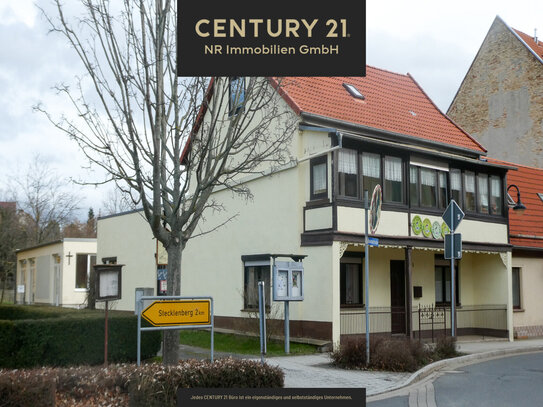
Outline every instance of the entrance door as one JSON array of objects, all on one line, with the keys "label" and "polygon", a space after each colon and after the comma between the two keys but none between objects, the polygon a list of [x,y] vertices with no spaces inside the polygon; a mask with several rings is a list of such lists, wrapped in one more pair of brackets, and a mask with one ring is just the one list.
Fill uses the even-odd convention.
[{"label": "entrance door", "polygon": [[391,302],[391,332],[394,334],[406,334],[406,299],[405,276],[405,262],[402,260],[391,260],[390,265]]}]

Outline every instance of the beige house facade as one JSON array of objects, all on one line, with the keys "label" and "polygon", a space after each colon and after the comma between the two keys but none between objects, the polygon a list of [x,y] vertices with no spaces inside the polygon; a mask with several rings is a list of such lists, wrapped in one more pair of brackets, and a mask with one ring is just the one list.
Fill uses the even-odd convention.
[{"label": "beige house facade", "polygon": [[[290,303],[290,332],[292,336],[321,339],[336,344],[347,337],[365,333],[365,312],[370,314],[371,334],[400,334],[414,337],[436,334],[428,325],[424,309],[445,313],[441,331],[450,330],[451,290],[450,261],[443,258],[443,237],[446,232],[441,216],[452,197],[467,214],[456,232],[462,233],[463,255],[456,263],[457,333],[491,335],[513,339],[513,311],[511,291],[512,248],[508,236],[508,213],[505,202],[506,175],[511,166],[487,162],[484,148],[437,109],[412,77],[368,67],[366,78],[289,78],[281,92],[286,105],[298,118],[298,129],[292,140],[293,161],[289,164],[241,181],[252,191],[253,200],[239,200],[230,190],[217,189],[212,197],[226,208],[221,212],[205,212],[201,232],[226,224],[213,232],[190,240],[183,252],[181,285],[182,295],[211,295],[215,298],[216,324],[220,327],[243,330],[250,324],[256,307],[256,281],[266,282],[266,296],[271,316],[280,325],[283,318],[283,303],[271,300],[274,283],[272,268],[274,261],[304,258],[304,301]],[[364,190],[371,196],[376,184],[382,187],[382,205],[379,224],[372,236],[378,238],[379,246],[369,249],[369,269],[365,270]],[[365,274],[369,272],[369,299],[365,298]]]},{"label": "beige house facade", "polygon": [[[455,264],[457,335],[480,334],[513,339],[512,246],[509,242],[506,198],[507,173],[513,166],[486,161],[485,149],[437,109],[412,77],[367,66],[366,78],[289,78],[281,91],[280,107],[291,111],[298,123],[290,144],[291,162],[280,166],[274,165],[236,180],[251,190],[252,199],[242,199],[224,187],[216,187],[211,198],[225,209],[219,211],[209,208],[182,253],[181,292],[183,296],[213,296],[216,327],[244,331],[255,326],[258,280],[265,283],[266,304],[275,333],[282,334],[284,302],[272,300],[276,282],[273,275],[273,262],[301,260],[304,266],[303,301],[289,302],[290,336],[316,339],[336,344],[349,337],[365,334],[365,316],[369,313],[371,335],[427,336],[451,333],[451,262],[444,258],[444,235],[448,232],[441,216],[453,198],[466,214],[456,231],[462,234],[463,255]],[[134,309],[136,287],[153,287],[153,294],[160,294],[167,262],[140,211],[99,218],[98,223],[98,261],[123,263],[123,299],[115,305],[118,309]],[[382,190],[382,203],[378,226],[374,221],[371,236],[378,239],[378,246],[365,249],[364,190],[371,196],[377,184]],[[429,324],[428,313],[436,317],[434,328]],[[369,256],[369,269],[365,270],[365,256]],[[365,297],[367,273],[369,298]]]},{"label": "beige house facade", "polygon": [[46,304],[70,307],[81,307],[85,306],[87,299],[89,277],[91,268],[96,262],[96,254],[97,240],[92,238],[65,238],[57,241],[23,249],[17,251],[17,270],[16,281],[17,287],[16,302],[27,304]]}]

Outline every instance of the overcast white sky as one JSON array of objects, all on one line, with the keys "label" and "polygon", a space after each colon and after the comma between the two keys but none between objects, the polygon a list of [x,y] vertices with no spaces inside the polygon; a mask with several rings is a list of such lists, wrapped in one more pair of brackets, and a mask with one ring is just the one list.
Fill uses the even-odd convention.
[{"label": "overcast white sky", "polygon": [[[454,95],[496,15],[500,15],[508,25],[533,36],[534,28],[538,28],[538,36],[543,38],[543,0],[483,0],[479,1],[469,0],[444,1],[438,0],[367,0],[367,64],[401,73],[411,73],[441,110],[446,111]],[[32,106],[41,101],[52,112],[62,114],[65,108],[51,89],[56,83],[69,82],[76,75],[82,72],[79,63],[63,38],[53,34],[47,34],[48,28],[34,3],[46,8],[49,0],[0,0],[0,145],[0,199],[9,179],[18,172],[23,172],[34,155],[39,154],[65,177],[75,179],[96,179],[100,175],[83,169],[86,164],[76,145],[56,129],[41,115],[32,111]],[[84,199],[82,213],[83,218],[91,205],[97,214],[102,204],[104,189],[85,188],[80,191]],[[75,0],[67,0],[71,7]]]}]

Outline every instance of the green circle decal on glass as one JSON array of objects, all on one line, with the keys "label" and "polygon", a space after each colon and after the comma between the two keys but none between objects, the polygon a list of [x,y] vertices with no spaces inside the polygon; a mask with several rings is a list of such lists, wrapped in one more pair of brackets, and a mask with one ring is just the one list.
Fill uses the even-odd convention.
[{"label": "green circle decal on glass", "polygon": [[439,239],[441,236],[441,226],[438,221],[434,221],[432,224],[432,235],[434,239]]},{"label": "green circle decal on glass", "polygon": [[420,217],[420,216],[416,215],[418,216],[413,217],[412,222],[412,231],[417,235],[419,235],[421,233],[422,227],[422,221]]},{"label": "green circle decal on glass", "polygon": [[431,221],[427,218],[425,219],[424,220],[422,226],[422,232],[425,237],[431,237],[432,231],[431,232],[432,226]]},{"label": "green circle decal on glass", "polygon": [[445,235],[450,233],[450,229],[449,228],[445,222],[443,222],[441,226],[441,234],[444,239]]}]

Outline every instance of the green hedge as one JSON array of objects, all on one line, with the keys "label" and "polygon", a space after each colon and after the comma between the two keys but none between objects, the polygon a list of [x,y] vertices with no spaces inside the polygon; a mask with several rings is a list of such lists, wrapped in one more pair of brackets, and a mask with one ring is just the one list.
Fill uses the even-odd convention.
[{"label": "green hedge", "polygon": [[[15,368],[41,366],[63,366],[87,364],[94,365],[103,363],[104,349],[104,317],[103,312],[86,313],[77,318],[77,312],[71,312],[69,317],[65,316],[55,318],[6,320],[0,321],[0,366],[4,367]],[[128,313],[109,315],[109,323],[108,360],[112,362],[135,361],[137,350],[137,317]],[[141,354],[143,359],[155,356],[160,347],[161,338],[160,331],[142,332]]]}]

